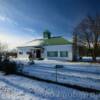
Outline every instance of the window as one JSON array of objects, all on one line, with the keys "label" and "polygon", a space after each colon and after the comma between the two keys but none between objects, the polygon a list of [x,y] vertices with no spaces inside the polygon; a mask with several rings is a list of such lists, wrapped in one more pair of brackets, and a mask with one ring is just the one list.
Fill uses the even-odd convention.
[{"label": "window", "polygon": [[24,52],[19,52],[20,55],[24,54],[22,53]]},{"label": "window", "polygon": [[26,54],[28,55],[32,52],[27,51]]},{"label": "window", "polygon": [[66,51],[60,51],[60,57],[68,57],[68,52]]},{"label": "window", "polygon": [[50,57],[57,57],[58,56],[58,52],[56,51],[49,51],[48,53],[47,51],[47,56]]}]

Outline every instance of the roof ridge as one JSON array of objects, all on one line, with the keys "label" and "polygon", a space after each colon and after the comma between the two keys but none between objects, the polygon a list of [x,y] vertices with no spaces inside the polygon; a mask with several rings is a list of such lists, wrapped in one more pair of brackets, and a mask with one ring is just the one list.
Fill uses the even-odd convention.
[{"label": "roof ridge", "polygon": [[54,37],[50,37],[53,38],[61,38],[63,36],[52,36]]},{"label": "roof ridge", "polygon": [[[26,42],[27,43],[31,43],[29,42],[40,40],[44,40],[44,38],[39,38],[41,39],[36,39]],[[55,37],[51,37],[50,39],[55,38],[64,38],[61,36],[53,36]]]},{"label": "roof ridge", "polygon": [[40,39],[36,39],[26,42],[28,43],[33,41],[42,40],[44,40],[42,38]]}]

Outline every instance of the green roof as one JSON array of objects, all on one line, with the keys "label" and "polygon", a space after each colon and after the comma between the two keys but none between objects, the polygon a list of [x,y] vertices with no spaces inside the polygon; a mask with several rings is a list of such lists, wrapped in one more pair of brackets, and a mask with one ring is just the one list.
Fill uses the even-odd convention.
[{"label": "green roof", "polygon": [[62,37],[53,37],[49,39],[44,39],[44,45],[59,45],[72,44],[71,42],[67,40]]}]

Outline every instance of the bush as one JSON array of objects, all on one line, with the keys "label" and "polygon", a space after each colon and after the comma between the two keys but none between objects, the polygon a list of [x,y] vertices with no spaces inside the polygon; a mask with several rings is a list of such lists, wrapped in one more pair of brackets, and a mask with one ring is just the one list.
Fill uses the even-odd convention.
[{"label": "bush", "polygon": [[28,65],[34,65],[35,64],[34,61],[32,61],[28,63],[30,64]]},{"label": "bush", "polygon": [[2,63],[2,71],[4,71],[6,75],[9,74],[15,74],[17,71],[17,64],[15,62],[11,62],[7,60],[4,60]]},{"label": "bush", "polygon": [[38,60],[44,60],[44,58],[38,58]]},{"label": "bush", "polygon": [[0,64],[2,61],[2,56],[0,54]]},{"label": "bush", "polygon": [[0,70],[4,72],[6,75],[11,74],[16,74],[17,72],[21,72],[23,67],[22,68],[23,65],[22,64],[18,64],[15,62],[10,61],[8,57],[5,56],[4,58],[0,63]]}]

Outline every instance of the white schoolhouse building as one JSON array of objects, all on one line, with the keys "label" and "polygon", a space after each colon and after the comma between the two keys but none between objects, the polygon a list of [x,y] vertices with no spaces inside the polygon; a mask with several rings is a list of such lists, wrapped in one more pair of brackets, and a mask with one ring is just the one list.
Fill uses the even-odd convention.
[{"label": "white schoolhouse building", "polygon": [[34,59],[45,59],[60,60],[72,60],[72,43],[67,40],[64,38],[60,36],[56,37],[52,37],[51,35],[52,34],[48,32],[44,32],[43,35],[43,39],[36,39],[26,43],[27,44],[25,44],[21,46],[17,47],[18,51],[18,58],[28,58],[29,56],[30,51],[34,56]]}]

